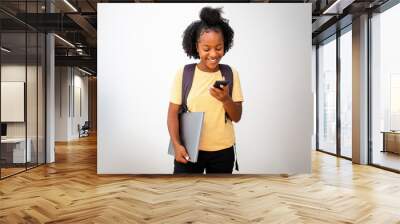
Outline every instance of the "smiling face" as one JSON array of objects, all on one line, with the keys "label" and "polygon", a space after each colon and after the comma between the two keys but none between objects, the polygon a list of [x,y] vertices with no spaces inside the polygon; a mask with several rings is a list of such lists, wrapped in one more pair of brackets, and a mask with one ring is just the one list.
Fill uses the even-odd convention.
[{"label": "smiling face", "polygon": [[213,72],[218,71],[219,68],[218,65],[221,59],[224,55],[224,42],[222,34],[223,33],[212,30],[207,30],[202,32],[198,40],[197,45],[197,51],[199,55],[200,59],[200,63],[198,65],[201,70],[208,72]]}]

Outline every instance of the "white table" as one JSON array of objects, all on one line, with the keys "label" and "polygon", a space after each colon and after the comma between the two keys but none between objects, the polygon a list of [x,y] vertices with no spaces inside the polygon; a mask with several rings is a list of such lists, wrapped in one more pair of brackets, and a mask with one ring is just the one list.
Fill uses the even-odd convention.
[{"label": "white table", "polygon": [[25,152],[25,138],[8,138],[4,139],[1,139],[1,143],[2,145],[6,145],[8,147],[13,145],[13,158],[12,162],[15,163],[20,163],[31,162],[31,148],[32,142],[30,138],[27,138],[27,146],[26,155]]}]

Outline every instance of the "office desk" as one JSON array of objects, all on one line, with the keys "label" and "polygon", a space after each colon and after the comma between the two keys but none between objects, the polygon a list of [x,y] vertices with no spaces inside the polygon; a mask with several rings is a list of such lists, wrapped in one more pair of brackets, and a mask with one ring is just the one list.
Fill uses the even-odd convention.
[{"label": "office desk", "polygon": [[383,133],[383,152],[390,152],[400,154],[400,132],[385,131],[380,133]]},{"label": "office desk", "polygon": [[30,138],[27,138],[27,142],[26,153],[25,152],[25,138],[7,138],[5,139],[1,139],[1,159],[5,160],[6,163],[20,163],[31,162],[31,148],[32,142]]}]

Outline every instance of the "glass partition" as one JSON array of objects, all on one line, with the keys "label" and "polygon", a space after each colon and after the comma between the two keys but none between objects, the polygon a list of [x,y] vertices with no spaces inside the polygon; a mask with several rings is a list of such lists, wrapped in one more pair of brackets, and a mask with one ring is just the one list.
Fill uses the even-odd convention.
[{"label": "glass partition", "polygon": [[26,162],[31,162],[31,151],[26,151],[26,104],[26,81],[27,69],[26,62],[27,58],[26,37],[26,32],[6,33],[1,33],[1,45],[2,49],[1,55],[1,105],[0,109],[1,113],[2,136],[1,143],[1,154],[2,168],[1,172],[2,178],[26,170]]},{"label": "glass partition", "polygon": [[[8,9],[14,9],[15,16],[0,11],[0,44],[1,50],[0,59],[1,103],[0,107],[1,129],[2,134],[0,148],[0,177],[1,179],[41,164],[45,163],[45,64],[46,56],[45,47],[46,43],[45,34],[33,27],[15,18],[20,16],[24,16],[24,13],[43,13],[44,9],[45,1],[0,1],[0,7]],[[33,19],[38,18],[33,16]]]},{"label": "glass partition", "polygon": [[36,166],[38,161],[38,140],[37,142],[38,126],[37,124],[38,120],[38,101],[37,103],[38,93],[37,83],[38,77],[38,50],[37,46],[38,38],[37,32],[28,32],[27,35],[27,83],[27,97],[26,101],[27,107],[26,106],[27,114],[27,150],[30,151],[30,159],[27,164],[27,167],[30,168]]},{"label": "glass partition", "polygon": [[46,55],[45,48],[46,43],[45,34],[39,32],[38,37],[38,63],[37,67],[38,71],[37,80],[37,95],[38,93],[37,99],[38,103],[37,108],[37,126],[38,130],[37,139],[38,153],[37,160],[39,165],[45,163],[45,157],[46,159],[45,150],[45,99],[45,95],[46,91],[45,90],[46,86],[45,81],[46,81],[45,76]]}]

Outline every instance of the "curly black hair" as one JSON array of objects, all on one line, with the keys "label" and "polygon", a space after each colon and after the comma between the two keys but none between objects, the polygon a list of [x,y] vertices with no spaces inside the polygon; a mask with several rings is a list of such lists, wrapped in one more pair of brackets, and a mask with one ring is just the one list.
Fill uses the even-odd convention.
[{"label": "curly black hair", "polygon": [[182,45],[185,52],[190,59],[192,57],[199,60],[199,55],[196,48],[197,42],[200,36],[204,31],[211,30],[218,32],[222,32],[224,43],[224,55],[233,45],[233,41],[234,33],[233,29],[229,25],[229,21],[221,16],[222,8],[203,7],[200,13],[200,20],[195,21],[190,24],[185,30],[183,34],[183,38]]}]

